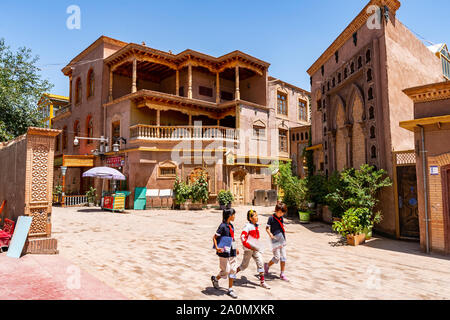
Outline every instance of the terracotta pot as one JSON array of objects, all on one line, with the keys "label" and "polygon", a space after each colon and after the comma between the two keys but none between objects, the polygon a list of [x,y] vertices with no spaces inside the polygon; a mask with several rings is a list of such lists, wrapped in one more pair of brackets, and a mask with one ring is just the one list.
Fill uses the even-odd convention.
[{"label": "terracotta pot", "polygon": [[333,222],[332,213],[328,206],[323,206],[322,211],[322,217],[323,221],[327,223],[331,223]]},{"label": "terracotta pot", "polygon": [[347,244],[353,246],[357,246],[365,243],[366,239],[366,236],[363,232],[362,234],[356,235],[347,235]]}]

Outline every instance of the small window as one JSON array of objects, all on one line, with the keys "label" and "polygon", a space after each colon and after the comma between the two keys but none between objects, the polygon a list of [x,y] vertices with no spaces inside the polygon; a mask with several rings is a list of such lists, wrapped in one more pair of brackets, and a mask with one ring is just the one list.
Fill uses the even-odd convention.
[{"label": "small window", "polygon": [[302,121],[307,121],[307,102],[303,100],[299,99],[298,104],[299,120]]},{"label": "small window", "polygon": [[324,143],[324,149],[327,150],[328,148],[328,144],[326,140]]},{"label": "small window", "polygon": [[321,71],[321,75],[324,76],[324,67],[322,64]]},{"label": "small window", "polygon": [[352,62],[350,67],[350,71],[352,75],[355,71],[355,66],[353,62]]},{"label": "small window", "polygon": [[371,60],[371,51],[369,50],[367,50],[366,55],[366,63],[369,63]]},{"label": "small window", "polygon": [[322,101],[321,100],[317,100],[317,108],[319,111],[322,107]]},{"label": "small window", "polygon": [[368,100],[373,100],[373,88],[369,88],[368,93]]},{"label": "small window", "polygon": [[346,67],[344,70],[344,78],[345,80],[348,76],[348,70]]},{"label": "small window", "polygon": [[357,33],[356,31],[353,35],[353,40],[354,46],[357,46],[358,36],[357,38]]},{"label": "small window", "polygon": [[305,140],[308,140],[309,139],[309,135],[308,132],[305,132]]},{"label": "small window", "polygon": [[375,128],[373,125],[370,129],[370,137],[371,139],[375,139],[376,135],[375,134]]},{"label": "small window", "polygon": [[327,89],[329,92],[330,88],[330,83],[328,80],[327,85]]},{"label": "small window", "polygon": [[372,71],[373,70],[369,69],[367,71],[367,82],[368,82],[372,81],[373,77],[372,76]]},{"label": "small window", "polygon": [[359,57],[358,60],[358,69],[361,69],[362,67],[362,57]]},{"label": "small window", "polygon": [[328,163],[328,157],[329,156],[325,155],[325,165],[329,164]]},{"label": "small window", "polygon": [[336,85],[336,81],[334,77],[332,80],[332,87],[334,88]]},{"label": "small window", "polygon": [[337,50],[335,53],[335,60],[337,64],[339,61],[339,53]]},{"label": "small window", "polygon": [[95,88],[95,78],[93,69],[90,69],[88,73],[87,80],[87,97],[91,97],[94,96]]},{"label": "small window", "polygon": [[160,177],[176,177],[176,167],[160,167]]},{"label": "small window", "polygon": [[200,86],[199,87],[199,95],[210,97],[214,96],[213,95],[213,89],[208,87]]},{"label": "small window", "polygon": [[295,139],[296,135],[293,133],[291,137],[292,141],[295,142],[296,140]]},{"label": "small window", "polygon": [[374,107],[370,107],[369,110],[369,119],[373,119],[375,118],[374,113]]},{"label": "small window", "polygon": [[287,131],[282,129],[279,129],[279,150],[282,152],[288,152],[288,138]]},{"label": "small window", "polygon": [[338,83],[341,83],[342,80],[341,73],[338,73]]},{"label": "small window", "polygon": [[323,132],[325,137],[327,134],[327,127],[324,127],[324,128]]},{"label": "small window", "polygon": [[322,94],[326,93],[325,92],[325,86],[322,86]]},{"label": "small window", "polygon": [[77,104],[81,103],[82,97],[82,88],[81,79],[79,78],[77,78],[75,88],[75,103]]},{"label": "small window", "polygon": [[221,99],[224,100],[229,101],[233,100],[233,94],[229,92],[225,91],[221,91]]},{"label": "small window", "polygon": [[259,139],[261,138],[265,138],[266,134],[266,128],[262,126],[254,125],[253,128],[253,134],[254,138]]},{"label": "small window", "polygon": [[277,113],[283,115],[288,115],[287,104],[287,95],[283,93],[279,92],[278,91],[277,98]]},{"label": "small window", "polygon": [[324,123],[328,120],[327,119],[326,113],[323,113],[323,121]]},{"label": "small window", "polygon": [[377,157],[377,151],[375,146],[372,146],[371,149],[371,157],[372,159],[376,159]]}]

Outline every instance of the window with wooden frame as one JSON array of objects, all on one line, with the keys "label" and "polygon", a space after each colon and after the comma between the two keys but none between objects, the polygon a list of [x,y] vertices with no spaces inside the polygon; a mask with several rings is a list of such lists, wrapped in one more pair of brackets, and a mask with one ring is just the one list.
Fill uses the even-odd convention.
[{"label": "window with wooden frame", "polygon": [[263,125],[259,123],[257,123],[253,125],[253,137],[257,139],[262,139],[266,137],[266,127]]},{"label": "window with wooden frame", "polygon": [[162,162],[158,165],[158,178],[168,179],[172,179],[176,178],[177,174],[177,165],[174,163],[170,161],[167,160]]},{"label": "window with wooden frame", "polygon": [[281,92],[278,92],[277,95],[277,113],[281,115],[287,116],[288,115],[287,102],[287,95]]},{"label": "window with wooden frame", "polygon": [[208,87],[200,86],[199,87],[199,95],[210,97],[214,96],[213,95],[213,89]]},{"label": "window with wooden frame", "polygon": [[63,127],[62,136],[62,148],[63,150],[67,149],[68,137],[67,126],[65,126]]},{"label": "window with wooden frame", "polygon": [[[93,118],[90,114],[87,118],[86,123],[86,136],[90,138],[94,137],[93,136]],[[87,144],[92,144],[93,142],[93,140],[87,140]]]},{"label": "window with wooden frame", "polygon": [[279,129],[279,151],[287,153],[288,151],[288,137],[287,130],[281,129]]},{"label": "window with wooden frame", "polygon": [[81,78],[77,78],[75,86],[75,104],[77,104],[81,103],[82,99],[82,87]]},{"label": "window with wooden frame", "polygon": [[74,137],[78,137],[80,132],[80,125],[78,120],[77,119],[74,123],[73,129],[74,131]]},{"label": "window with wooden frame", "polygon": [[88,98],[94,96],[95,90],[95,78],[93,69],[91,69],[88,71],[87,82],[87,96]]},{"label": "window with wooden frame", "polygon": [[299,120],[302,121],[307,121],[308,116],[307,109],[307,103],[305,100],[299,99],[298,104]]}]

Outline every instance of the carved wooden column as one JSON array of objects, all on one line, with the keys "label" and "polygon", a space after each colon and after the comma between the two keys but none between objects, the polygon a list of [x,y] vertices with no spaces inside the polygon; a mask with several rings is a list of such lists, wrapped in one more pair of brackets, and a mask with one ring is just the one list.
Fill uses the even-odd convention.
[{"label": "carved wooden column", "polygon": [[235,93],[235,100],[240,100],[240,93],[239,76],[239,66],[236,66],[235,69],[235,82],[236,86]]},{"label": "carved wooden column", "polygon": [[156,110],[156,124],[158,128],[157,129],[157,136],[159,139],[161,131],[160,124],[160,110]]},{"label": "carved wooden column", "polygon": [[192,93],[192,65],[189,65],[188,68],[188,98],[191,99],[192,99],[193,94]]},{"label": "carved wooden column", "polygon": [[179,70],[176,70],[176,95],[179,96]]},{"label": "carved wooden column", "polygon": [[109,82],[109,100],[110,102],[113,101],[113,73],[112,69],[110,69]]},{"label": "carved wooden column", "polygon": [[220,102],[220,76],[218,71],[216,74],[216,103],[219,104]]},{"label": "carved wooden column", "polygon": [[132,87],[131,92],[134,93],[137,91],[137,60],[135,57],[133,60],[133,65],[132,82]]}]

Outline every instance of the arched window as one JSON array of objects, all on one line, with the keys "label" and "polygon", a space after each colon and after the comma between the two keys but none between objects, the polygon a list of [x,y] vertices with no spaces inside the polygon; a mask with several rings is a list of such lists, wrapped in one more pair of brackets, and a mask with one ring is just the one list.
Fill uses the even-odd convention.
[{"label": "arched window", "polygon": [[327,119],[326,113],[323,113],[323,121],[324,123],[328,120]]},{"label": "arched window", "polygon": [[376,159],[377,157],[377,153],[376,146],[372,146],[371,149],[371,157],[372,159]]},{"label": "arched window", "polygon": [[62,136],[62,148],[64,151],[67,147],[68,138],[67,133],[67,126],[65,126],[63,127]]},{"label": "arched window", "polygon": [[373,139],[376,137],[375,131],[375,127],[373,125],[370,129],[370,138]]},{"label": "arched window", "polygon": [[336,81],[334,77],[333,76],[332,83],[332,87],[334,88],[336,84]]},{"label": "arched window", "polygon": [[373,100],[373,88],[369,88],[368,93],[368,100]]},{"label": "arched window", "polygon": [[362,68],[362,57],[359,57],[358,60],[358,69]]},{"label": "arched window", "polygon": [[345,80],[348,76],[348,70],[346,67],[344,70],[344,78]]},{"label": "arched window", "polygon": [[[93,137],[93,119],[91,115],[89,115],[86,120],[86,136],[90,138]],[[87,140],[87,144],[90,144],[94,141],[92,140]]]},{"label": "arched window", "polygon": [[338,73],[338,84],[341,83],[342,79],[342,77],[341,73]]},{"label": "arched window", "polygon": [[77,119],[74,123],[73,132],[74,130],[74,137],[78,137],[80,132],[80,127],[79,122]]},{"label": "arched window", "polygon": [[87,80],[87,97],[91,97],[94,96],[95,88],[95,78],[93,69],[90,69],[88,73]]},{"label": "arched window", "polygon": [[301,136],[301,141],[305,140],[304,139],[304,134],[302,131]]},{"label": "arched window", "polygon": [[[300,140],[300,137],[298,132],[296,136],[298,141]],[[303,140],[303,132],[302,135],[301,140]]]},{"label": "arched window", "polygon": [[328,162],[328,157],[329,156],[325,155],[325,163],[327,166]]},{"label": "arched window", "polygon": [[355,70],[355,66],[353,62],[352,62],[350,67],[350,71],[352,75],[353,74]]},{"label": "arched window", "polygon": [[373,119],[375,118],[374,113],[374,107],[370,107],[369,110],[369,119]]},{"label": "arched window", "polygon": [[371,60],[371,51],[369,50],[367,50],[366,55],[366,63],[369,63]]},{"label": "arched window", "polygon": [[75,86],[75,104],[77,104],[81,103],[82,97],[82,87],[81,78],[77,78]]},{"label": "arched window", "polygon": [[326,140],[324,143],[324,149],[327,150],[328,148],[328,144]]},{"label": "arched window", "polygon": [[305,132],[305,140],[308,140],[309,138],[308,132]]},{"label": "arched window", "polygon": [[323,132],[324,132],[324,136],[326,136],[327,132],[327,128],[325,126]]},{"label": "arched window", "polygon": [[293,132],[292,137],[292,141],[295,141],[295,138],[296,136]]},{"label": "arched window", "polygon": [[367,82],[372,81],[372,71],[373,70],[369,69],[367,71]]}]

